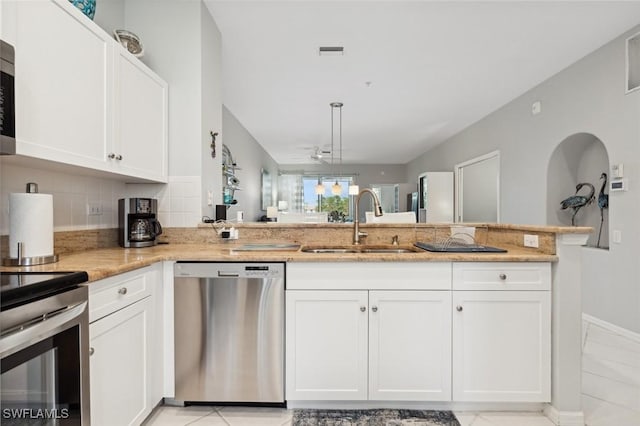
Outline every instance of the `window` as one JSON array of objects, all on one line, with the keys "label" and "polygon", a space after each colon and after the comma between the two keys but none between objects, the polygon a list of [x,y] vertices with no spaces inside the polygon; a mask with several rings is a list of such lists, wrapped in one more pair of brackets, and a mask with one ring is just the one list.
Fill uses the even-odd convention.
[{"label": "window", "polygon": [[[312,175],[290,174],[284,174],[280,176],[278,187],[278,199],[287,203],[289,212],[306,213],[327,212],[331,221],[341,221],[350,220],[353,209],[352,202],[347,191],[353,180],[353,176]],[[332,187],[336,181],[341,185],[342,189],[339,195],[332,195]],[[316,186],[321,182],[324,187],[324,194],[320,195],[316,195]]]}]

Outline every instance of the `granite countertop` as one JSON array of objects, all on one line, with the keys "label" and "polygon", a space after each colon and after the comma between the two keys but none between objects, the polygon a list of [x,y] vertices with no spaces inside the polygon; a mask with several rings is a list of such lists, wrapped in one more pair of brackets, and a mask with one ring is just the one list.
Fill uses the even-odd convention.
[{"label": "granite countertop", "polygon": [[543,254],[521,247],[501,246],[507,249],[508,253],[434,253],[430,252],[400,253],[306,253],[299,250],[289,251],[231,251],[237,245],[232,242],[216,244],[168,244],[145,248],[114,248],[100,249],[61,255],[58,263],[20,268],[1,267],[1,271],[87,271],[90,282],[147,266],[160,261],[171,260],[181,261],[185,260],[202,261],[259,261],[298,262],[395,262],[409,261],[413,262],[462,261],[515,262],[557,262],[557,255]]}]

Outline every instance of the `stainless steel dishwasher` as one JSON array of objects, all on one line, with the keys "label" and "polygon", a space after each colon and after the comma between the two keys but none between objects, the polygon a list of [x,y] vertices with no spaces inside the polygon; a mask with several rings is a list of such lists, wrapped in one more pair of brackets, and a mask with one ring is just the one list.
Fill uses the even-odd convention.
[{"label": "stainless steel dishwasher", "polygon": [[174,269],[175,331],[175,400],[187,402],[214,402],[284,404],[284,298],[285,268],[284,263],[243,263],[177,262]]}]

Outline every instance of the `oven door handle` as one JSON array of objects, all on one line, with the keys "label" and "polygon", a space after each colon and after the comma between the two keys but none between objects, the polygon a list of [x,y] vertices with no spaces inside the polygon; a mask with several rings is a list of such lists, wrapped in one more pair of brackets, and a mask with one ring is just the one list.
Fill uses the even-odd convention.
[{"label": "oven door handle", "polygon": [[58,333],[68,328],[69,323],[83,314],[87,310],[88,302],[84,301],[81,303],[67,307],[67,309],[43,317],[36,322],[24,328],[4,336],[0,337],[0,353],[3,358],[22,349]]}]

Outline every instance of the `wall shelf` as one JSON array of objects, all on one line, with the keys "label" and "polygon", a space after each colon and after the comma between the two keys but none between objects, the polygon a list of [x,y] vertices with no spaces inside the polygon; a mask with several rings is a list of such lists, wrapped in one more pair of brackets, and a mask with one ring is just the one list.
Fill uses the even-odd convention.
[{"label": "wall shelf", "polygon": [[222,155],[222,178],[223,183],[222,187],[223,195],[222,193],[223,204],[228,207],[237,204],[237,200],[235,200],[235,191],[240,190],[239,183],[240,182],[236,175],[236,172],[241,169],[237,166],[229,149],[225,144],[223,144]]}]

